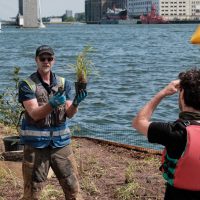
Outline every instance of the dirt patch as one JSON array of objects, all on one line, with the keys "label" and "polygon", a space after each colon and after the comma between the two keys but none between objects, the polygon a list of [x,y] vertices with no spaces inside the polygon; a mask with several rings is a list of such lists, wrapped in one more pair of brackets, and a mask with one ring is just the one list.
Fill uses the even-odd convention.
[{"label": "dirt patch", "polygon": [[[158,170],[160,163],[161,156],[147,153],[144,153],[128,149],[102,143],[98,141],[85,139],[75,138],[72,143],[73,148],[77,162],[79,171],[79,178],[83,196],[85,200],[133,200],[137,199],[142,200],[159,200],[163,199],[165,187],[161,172]],[[0,199],[11,200],[19,199],[23,192],[23,187],[22,178],[13,175],[14,171],[13,169],[13,174],[8,172],[5,176],[13,177],[5,180],[1,178],[2,174],[0,173]],[[65,200],[62,191],[56,178],[53,177],[47,181],[43,194],[42,199],[48,199]],[[1,170],[2,166],[0,166],[0,172]]]}]

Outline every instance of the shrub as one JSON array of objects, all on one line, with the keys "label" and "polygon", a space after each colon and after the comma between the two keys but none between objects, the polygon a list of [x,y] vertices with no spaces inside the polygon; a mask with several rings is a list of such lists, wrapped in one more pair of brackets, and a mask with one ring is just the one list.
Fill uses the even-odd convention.
[{"label": "shrub", "polygon": [[21,105],[18,101],[18,91],[19,75],[20,67],[14,67],[11,78],[11,85],[8,87],[7,87],[0,92],[0,123],[10,127],[16,128],[18,127],[19,119],[20,115],[22,111],[23,110]]}]

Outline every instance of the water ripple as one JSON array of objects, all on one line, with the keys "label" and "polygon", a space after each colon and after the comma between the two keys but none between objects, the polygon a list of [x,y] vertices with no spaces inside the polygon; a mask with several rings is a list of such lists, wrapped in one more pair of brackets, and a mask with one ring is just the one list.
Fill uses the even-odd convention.
[{"label": "water ripple", "polygon": [[[179,72],[193,66],[199,66],[199,47],[191,45],[188,41],[196,27],[194,24],[182,25],[174,25],[134,25],[129,26],[107,25],[84,25],[80,26],[70,25],[55,25],[49,26],[45,29],[27,29],[5,28],[0,34],[0,49],[1,53],[0,66],[1,71],[0,76],[2,88],[10,85],[9,77],[13,67],[16,66],[21,66],[21,76],[25,77],[35,70],[34,55],[35,57],[35,49],[42,44],[49,44],[55,49],[56,55],[56,63],[53,69],[57,73],[64,76],[69,80],[74,82],[74,72],[68,66],[69,63],[74,63],[77,54],[82,50],[85,45],[89,44],[94,47],[96,51],[91,56],[91,57],[99,72],[99,76],[91,78],[88,84],[88,97],[80,107],[80,111],[74,120],[90,124],[96,123],[105,125],[114,126],[118,125],[124,128],[131,128],[131,120],[142,106],[160,89],[166,85],[171,80],[176,79]],[[153,115],[153,119],[158,120],[174,120],[178,117],[177,96],[165,98]]]}]

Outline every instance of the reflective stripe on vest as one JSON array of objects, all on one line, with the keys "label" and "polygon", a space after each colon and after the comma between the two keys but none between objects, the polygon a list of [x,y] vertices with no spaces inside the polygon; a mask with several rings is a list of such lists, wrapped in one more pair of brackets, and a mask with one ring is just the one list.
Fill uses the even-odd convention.
[{"label": "reflective stripe on vest", "polygon": [[[29,76],[28,78],[23,81],[26,82],[29,87],[30,87],[33,92],[37,91],[36,90],[36,84]],[[57,76],[56,75],[58,82],[58,84],[63,86],[64,89],[65,79],[65,78]]]},{"label": "reflective stripe on vest", "polygon": [[186,127],[187,133],[187,142],[185,150],[181,157],[179,159],[175,159],[169,158],[169,156],[163,152],[165,155],[166,160],[164,160],[163,166],[164,174],[163,172],[163,177],[167,180],[169,184],[177,188],[182,189],[194,191],[200,191],[200,147],[200,126],[196,125],[190,125]]},{"label": "reflective stripe on vest", "polygon": [[[46,137],[50,136],[51,132],[49,131],[44,131],[28,130],[21,130],[21,136],[31,136],[40,137],[44,137],[42,136]],[[64,130],[54,131],[53,130],[53,135],[51,136],[62,136],[68,134],[70,134],[70,132],[69,128],[68,128]]]}]

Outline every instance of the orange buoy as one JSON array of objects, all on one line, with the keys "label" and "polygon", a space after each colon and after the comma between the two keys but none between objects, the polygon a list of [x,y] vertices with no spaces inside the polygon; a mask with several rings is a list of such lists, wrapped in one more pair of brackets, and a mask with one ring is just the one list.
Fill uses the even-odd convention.
[{"label": "orange buoy", "polygon": [[190,42],[193,44],[200,44],[200,27],[199,25],[196,29],[196,30],[192,36]]}]

